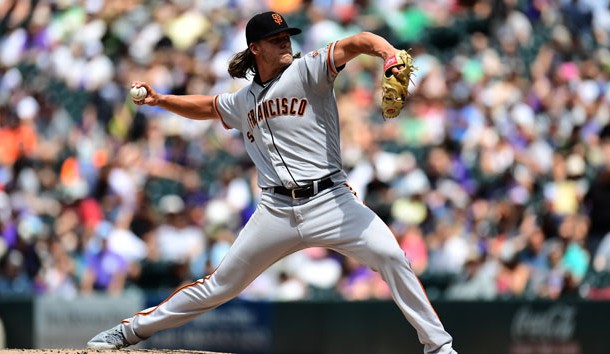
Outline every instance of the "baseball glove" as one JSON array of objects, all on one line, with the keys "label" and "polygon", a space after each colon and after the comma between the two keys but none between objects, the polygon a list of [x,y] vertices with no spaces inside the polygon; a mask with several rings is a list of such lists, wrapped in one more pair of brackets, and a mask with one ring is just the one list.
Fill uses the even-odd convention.
[{"label": "baseball glove", "polygon": [[[404,106],[408,95],[408,87],[411,80],[411,76],[416,69],[413,63],[413,59],[407,50],[399,50],[394,56],[387,59],[384,63],[384,73],[381,84],[382,94],[382,101],[381,105],[383,118],[393,118],[397,117],[399,113]],[[399,71],[396,75],[393,74],[391,68],[397,67]]]}]

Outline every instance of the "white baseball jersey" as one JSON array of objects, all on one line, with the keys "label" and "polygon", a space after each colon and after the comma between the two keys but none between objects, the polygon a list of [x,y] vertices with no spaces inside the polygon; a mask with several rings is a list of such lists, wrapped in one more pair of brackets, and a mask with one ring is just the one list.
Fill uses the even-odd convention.
[{"label": "white baseball jersey", "polygon": [[215,97],[214,106],[226,128],[234,128],[241,131],[245,139],[247,152],[257,167],[259,186],[263,188],[277,186],[292,188],[298,187],[299,182],[315,180],[342,171],[338,112],[333,87],[338,70],[334,64],[333,57],[334,42],[324,48],[309,53],[302,58],[296,60],[281,74],[263,86],[255,82],[233,93],[222,94]]}]

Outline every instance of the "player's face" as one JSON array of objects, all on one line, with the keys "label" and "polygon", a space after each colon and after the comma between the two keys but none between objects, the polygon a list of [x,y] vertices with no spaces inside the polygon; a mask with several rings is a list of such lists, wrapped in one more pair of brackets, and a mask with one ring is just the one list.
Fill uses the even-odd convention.
[{"label": "player's face", "polygon": [[293,58],[290,36],[287,32],[282,32],[275,35],[265,38],[260,41],[262,56],[265,62],[273,66],[282,66],[291,65]]}]

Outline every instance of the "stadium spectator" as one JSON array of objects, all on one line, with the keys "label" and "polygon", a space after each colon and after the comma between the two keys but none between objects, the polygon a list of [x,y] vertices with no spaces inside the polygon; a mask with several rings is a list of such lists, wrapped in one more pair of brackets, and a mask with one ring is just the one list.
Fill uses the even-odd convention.
[{"label": "stadium spectator", "polygon": [[594,251],[601,240],[606,234],[610,233],[610,123],[602,129],[599,136],[600,141],[599,148],[593,151],[600,155],[596,165],[594,165],[595,171],[591,179],[591,185],[587,195],[585,197],[585,202],[591,220],[589,240],[591,240],[589,250]]},{"label": "stadium spectator", "polygon": [[95,291],[100,291],[112,295],[116,295],[121,294],[125,286],[128,270],[128,261],[116,253],[109,248],[109,238],[111,229],[103,226],[96,230],[95,235],[86,246],[85,257],[85,270],[80,283],[81,291],[85,294],[89,294]]},{"label": "stadium spectator", "polygon": [[[201,277],[205,272],[205,254],[207,246],[207,240],[201,227],[193,223],[189,216],[187,207],[181,196],[170,194],[162,197],[159,202],[159,209],[163,221],[151,232],[147,241],[149,254],[147,261],[160,272],[158,282],[165,282],[177,286],[193,277]],[[202,268],[196,269],[190,268],[195,264]]]},{"label": "stadium spectator", "polygon": [[[610,2],[606,0],[518,1],[479,1],[443,7],[425,0],[407,2],[295,2],[281,12],[305,31],[292,45],[304,53],[349,33],[364,30],[387,35],[397,47],[411,47],[418,70],[407,107],[399,119],[382,121],[378,102],[380,75],[374,62],[362,57],[349,64],[335,86],[342,127],[343,159],[353,188],[392,228],[425,285],[435,286],[454,298],[479,298],[533,296],[549,298],[572,295],[586,288],[589,274],[600,270],[608,247],[597,247],[610,230],[610,81],[607,69],[610,65]],[[230,79],[225,69],[230,54],[243,47],[245,20],[253,13],[269,10],[266,2],[118,1],[87,2],[83,7],[69,2],[12,1],[0,3],[0,277],[0,292],[54,293],[73,297],[76,287],[107,289],[112,274],[123,274],[128,284],[145,288],[172,287],[184,280],[204,276],[216,267],[260,197],[240,137],[215,125],[168,117],[168,113],[150,106],[137,110],[126,97],[129,82],[143,78],[162,93],[218,93],[238,89],[245,82]],[[383,289],[375,289],[375,274],[359,274],[359,266],[331,252],[320,255],[313,263],[344,266],[344,273],[326,291],[352,298],[383,297]],[[139,246],[118,242],[110,248],[124,259],[96,285],[86,264],[95,265],[89,248],[102,239],[94,235],[98,224],[109,221],[115,233]],[[194,235],[191,251],[178,251],[152,242],[161,234],[176,236],[186,230],[159,218],[158,202],[169,195],[181,197],[188,233]],[[287,267],[269,273],[268,283],[282,288],[283,298],[316,297],[309,281]],[[184,261],[180,274],[167,275],[159,259]],[[110,286],[117,293],[124,286]],[[397,9],[387,16],[388,6]],[[145,250],[139,240],[149,242]]]}]

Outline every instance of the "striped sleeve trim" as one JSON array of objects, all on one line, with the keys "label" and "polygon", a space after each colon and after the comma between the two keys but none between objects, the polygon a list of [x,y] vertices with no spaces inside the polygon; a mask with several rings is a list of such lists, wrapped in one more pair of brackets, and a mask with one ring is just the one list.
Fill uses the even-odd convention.
[{"label": "striped sleeve trim", "polygon": [[216,95],[213,100],[213,107],[215,111],[219,117],[222,124],[224,128],[228,130],[232,128],[227,124],[223,118],[223,117],[218,108],[218,103],[219,95]]},{"label": "striped sleeve trim", "polygon": [[327,56],[327,64],[329,68],[332,75],[335,76],[339,73],[334,63],[334,58],[333,54],[334,52],[334,48],[337,42],[336,40],[335,42],[333,42],[328,45]]}]

